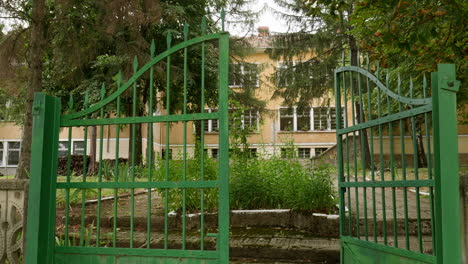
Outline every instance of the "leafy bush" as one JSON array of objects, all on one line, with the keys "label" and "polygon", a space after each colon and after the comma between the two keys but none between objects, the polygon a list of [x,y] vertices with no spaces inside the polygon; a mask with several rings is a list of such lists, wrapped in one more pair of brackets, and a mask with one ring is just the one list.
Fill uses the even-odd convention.
[{"label": "leafy bush", "polygon": [[[332,169],[326,165],[310,168],[301,164],[297,158],[291,157],[283,159],[276,156],[253,158],[240,152],[232,155],[230,163],[230,203],[231,209],[278,209],[282,208],[320,212],[330,212],[335,204],[334,191],[330,175]],[[202,165],[198,154],[197,157],[186,159],[186,181],[200,181],[201,169]],[[201,190],[190,188],[185,191],[186,208],[188,212],[199,212],[201,205]],[[184,168],[182,160],[168,160],[168,181],[182,181]],[[182,211],[183,189],[168,189],[169,211]],[[204,191],[204,210],[209,211],[215,211],[218,206],[218,190],[213,187]],[[219,175],[217,160],[205,157],[204,164],[204,180],[217,180]],[[153,168],[153,181],[166,181],[166,160],[157,160]],[[123,163],[119,165],[119,182],[131,182],[132,169],[128,164]],[[136,166],[133,171],[138,181],[146,181],[149,173],[148,166]],[[105,165],[103,169],[103,180],[114,180],[115,168],[111,165]],[[81,192],[71,192],[70,198],[73,204],[81,201]],[[166,191],[158,188],[164,204]],[[65,193],[58,193],[59,197],[64,201]],[[93,194],[88,192],[88,196]]]},{"label": "leafy bush", "polygon": [[[186,160],[186,181],[196,181],[200,180],[202,167],[199,157]],[[186,208],[188,212],[200,211],[201,203],[201,191],[198,189],[187,189],[185,197],[186,203]],[[183,160],[169,160],[168,181],[183,181]],[[181,211],[182,207],[183,193],[182,189],[170,189],[168,193],[169,211]],[[213,188],[211,189],[204,189],[204,206],[205,210],[213,211],[217,208],[218,202],[218,193],[217,189]],[[205,158],[204,163],[204,180],[214,180],[218,179],[218,165],[217,161],[209,158]],[[154,180],[159,181],[164,181],[166,178],[166,164],[164,160],[159,160],[156,164],[154,175]],[[159,190],[164,202],[165,196],[165,190]]]},{"label": "leafy bush", "polygon": [[283,159],[276,157],[272,157],[268,159],[255,159],[235,158],[231,164],[230,187],[231,191],[230,196],[232,209],[262,209],[285,208],[299,210],[305,210],[319,212],[330,212],[335,203],[334,192],[330,176],[331,168],[325,165],[313,168],[306,168],[296,159]]}]

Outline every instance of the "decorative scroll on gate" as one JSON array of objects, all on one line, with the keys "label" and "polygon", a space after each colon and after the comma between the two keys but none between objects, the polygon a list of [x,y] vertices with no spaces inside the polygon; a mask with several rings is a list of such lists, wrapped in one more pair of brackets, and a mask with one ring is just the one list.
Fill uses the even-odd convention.
[{"label": "decorative scroll on gate", "polygon": [[366,69],[360,67],[358,56],[358,66],[346,66],[343,57],[343,66],[335,70],[336,107],[338,119],[337,140],[339,180],[341,252],[342,263],[461,263],[461,245],[459,194],[456,95],[459,85],[455,78],[455,65],[439,64],[438,72],[432,73],[430,86],[423,75],[414,78],[408,75],[403,77],[370,64],[367,57]]},{"label": "decorative scroll on gate", "polygon": [[[206,35],[206,21],[202,20],[202,36],[189,40],[188,24],[184,26],[183,41],[173,46],[171,32],[167,36],[167,50],[155,57],[155,42],[151,46],[150,61],[140,68],[135,58],[133,75],[124,83],[120,73],[116,84],[117,90],[107,96],[104,84],[101,92],[101,101],[89,106],[89,97],[86,93],[83,111],[61,115],[60,99],[40,93],[35,96],[31,176],[26,256],[26,263],[187,263],[228,263],[229,259],[228,122],[228,90],[229,34],[225,32]],[[219,145],[218,171],[209,175],[204,170],[204,125],[207,120],[219,120],[219,132],[217,138]],[[92,174],[88,171],[89,127],[96,127],[98,131],[98,171]],[[137,165],[136,126],[145,126],[148,140],[147,158],[143,167]],[[217,84],[217,101],[218,113],[204,113],[206,84]],[[189,129],[195,121],[201,123],[200,155],[192,155],[188,148],[192,134]],[[66,141],[66,169],[58,173],[57,166],[59,136],[60,128],[68,134]],[[146,114],[140,115],[137,89],[143,89],[140,81],[143,77],[148,79],[149,99]],[[84,137],[80,170],[76,171],[71,165],[75,139],[81,135]],[[165,87],[154,87],[155,67],[166,70]],[[201,60],[196,69],[188,69],[189,51],[197,50]],[[172,91],[178,91],[184,103],[178,110],[173,102]],[[179,160],[171,161],[170,152],[172,145],[179,145]],[[191,92],[199,96],[200,111],[189,108],[194,97]],[[213,71],[213,63],[207,66],[208,53],[217,59],[217,71]],[[113,162],[106,162],[103,158],[105,149],[112,150]],[[193,79],[189,80],[189,72],[195,72],[200,76],[199,83],[193,85]],[[176,85],[171,81],[175,77],[174,68],[184,75]],[[207,80],[208,66],[218,78]],[[157,104],[154,100],[157,93],[167,101]],[[218,202],[209,208],[206,200],[208,196]],[[172,126],[180,126],[182,135],[172,132]],[[121,161],[122,153],[129,153],[127,162]],[[124,99],[127,99],[128,112],[124,115]],[[199,170],[188,170],[194,162]],[[112,140],[104,140],[104,134],[111,135]],[[74,102],[71,98],[68,109],[73,109]],[[156,116],[156,108],[166,114]],[[162,156],[155,158],[155,147]],[[179,61],[170,61],[177,53]],[[123,98],[127,90],[132,96]],[[157,128],[158,137],[154,136]]]}]

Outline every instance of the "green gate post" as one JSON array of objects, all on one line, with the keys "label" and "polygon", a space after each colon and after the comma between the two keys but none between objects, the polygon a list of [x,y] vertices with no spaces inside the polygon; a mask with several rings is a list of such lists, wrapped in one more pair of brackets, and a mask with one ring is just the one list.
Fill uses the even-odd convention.
[{"label": "green gate post", "polygon": [[219,137],[219,173],[220,177],[219,182],[219,217],[218,221],[219,228],[219,232],[217,244],[220,255],[220,260],[222,264],[229,264],[229,218],[230,214],[229,203],[229,147],[228,94],[228,78],[229,56],[229,34],[224,33],[219,40],[219,48],[220,52],[219,57],[219,129],[220,132]]},{"label": "green gate post", "polygon": [[434,157],[436,188],[436,249],[437,263],[442,264],[452,264],[461,263],[461,234],[460,211],[458,145],[456,99],[456,92],[458,91],[460,83],[456,80],[455,69],[455,65],[451,64],[438,64],[438,72],[432,73],[431,77],[433,97]]},{"label": "green gate post", "polygon": [[29,189],[28,212],[26,240],[25,259],[25,264],[53,263],[55,220],[55,205],[56,193],[55,189],[56,179],[59,128],[61,107],[59,98],[48,96],[43,93],[36,93],[33,108],[33,134],[31,152],[30,182]]}]

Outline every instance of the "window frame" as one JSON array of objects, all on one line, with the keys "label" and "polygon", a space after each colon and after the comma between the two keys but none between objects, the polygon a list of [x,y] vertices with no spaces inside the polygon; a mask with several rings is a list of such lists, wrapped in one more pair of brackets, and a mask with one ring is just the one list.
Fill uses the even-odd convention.
[{"label": "window frame", "polygon": [[[20,140],[4,140],[3,143],[3,160],[2,167],[14,168],[19,166],[20,161],[21,157],[21,145],[22,141]],[[18,164],[9,164],[9,160],[10,151],[13,151],[18,152]],[[9,143],[20,143],[19,148],[12,148],[10,149]]]},{"label": "window frame", "polygon": [[[260,65],[260,63],[256,62],[245,62],[241,63],[237,62],[239,63],[230,63],[230,65],[239,65],[240,67],[240,75],[242,76],[246,75],[247,72],[246,71],[245,66],[250,64],[251,65],[256,65],[256,71],[257,69],[256,78],[256,82],[254,86],[254,87],[258,88],[260,85],[260,75],[258,71],[258,65]],[[231,88],[240,88],[245,86],[242,84],[233,84],[229,83],[228,86]],[[233,79],[233,80],[235,79],[231,78],[229,79]],[[236,73],[231,73],[234,74]]]},{"label": "window frame", "polygon": [[[209,119],[207,120],[206,120],[204,128],[205,133],[219,133],[219,120],[213,119]],[[214,112],[218,112],[219,110],[215,108],[205,108],[204,111],[206,113],[212,113],[214,109]],[[216,130],[213,129],[213,123],[217,124],[216,125]]]},{"label": "window frame", "polygon": [[[310,159],[311,157],[311,148],[309,147],[300,147],[296,150],[298,150],[298,158],[303,159]],[[307,152],[308,150],[308,155],[304,156],[302,154],[303,152],[301,151],[303,151]]]},{"label": "window frame", "polygon": [[[279,72],[283,69],[288,69],[288,66],[286,62],[289,62],[287,61],[278,61],[277,63],[276,70],[275,74],[279,74]],[[299,64],[304,63],[304,61],[298,60],[294,60],[290,62],[292,63],[290,67],[292,67],[294,72],[295,70],[296,72],[295,67]],[[287,81],[283,84],[285,85],[280,84],[278,79],[277,78],[275,85],[280,88],[285,88],[289,86],[288,82]],[[312,78],[312,75],[310,75],[309,78]]]},{"label": "window frame", "polygon": [[[281,129],[281,117],[282,119],[281,110],[284,109],[290,109],[290,107],[280,107],[278,110],[278,130],[281,132],[336,132],[336,127],[332,129],[332,109],[335,109],[335,116],[336,114],[336,107],[327,107],[319,106],[313,107],[315,106],[308,107],[310,112],[309,115],[309,130],[303,130],[298,127],[298,117],[297,106],[292,106],[293,112],[293,125],[292,130],[285,130]],[[326,119],[326,129],[315,129],[315,111],[320,108],[327,108]],[[344,112],[342,117],[344,120]]]},{"label": "window frame", "polygon": [[[314,150],[314,157],[317,157],[327,151],[329,148],[325,147],[315,147]],[[317,155],[316,149],[317,151],[317,149],[321,149],[324,151],[322,151]]]}]

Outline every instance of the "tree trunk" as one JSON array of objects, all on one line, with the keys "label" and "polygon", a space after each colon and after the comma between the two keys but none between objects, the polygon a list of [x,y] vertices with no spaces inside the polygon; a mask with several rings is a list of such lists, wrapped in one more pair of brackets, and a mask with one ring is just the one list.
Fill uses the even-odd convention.
[{"label": "tree trunk", "polygon": [[32,107],[34,99],[34,93],[42,91],[43,58],[45,47],[45,19],[46,9],[45,0],[36,0],[32,2],[32,11],[31,32],[29,56],[29,70],[28,85],[26,93],[26,105],[23,128],[22,135],[21,156],[16,175],[16,178],[21,179],[25,179],[29,178],[30,162],[32,135]]},{"label": "tree trunk", "polygon": [[[361,150],[364,150],[364,153],[360,154],[363,156],[361,157],[365,159],[365,165],[366,169],[370,169],[373,164],[371,164],[371,159],[369,143],[367,131],[368,130],[364,129],[359,131],[361,137],[363,137],[363,146],[361,146]],[[351,53],[351,62],[350,62],[352,66],[358,66],[358,51],[356,41],[354,37],[354,36],[349,35],[349,42]],[[361,106],[359,102],[354,102],[355,106],[356,116],[357,121],[356,119],[357,124],[364,123],[366,119],[365,120],[365,115],[364,110],[362,111],[364,114],[361,119],[360,111],[361,113]],[[354,87],[358,87],[357,83],[353,83]],[[361,121],[362,118],[362,123]],[[361,143],[362,145],[362,140]]]},{"label": "tree trunk", "polygon": [[90,152],[90,160],[88,170],[88,175],[92,175],[96,172],[96,168],[97,168],[96,164],[97,150],[96,152],[97,144],[97,128],[96,126],[92,126],[91,129],[91,133]]},{"label": "tree trunk", "polygon": [[[128,158],[129,162],[132,162],[132,155],[133,137],[135,137],[135,151],[134,155],[135,159],[134,162],[135,166],[141,165],[142,163],[142,129],[141,124],[135,124],[135,136],[133,133],[133,124],[129,126],[129,139]],[[137,108],[137,116],[141,116],[141,110]],[[131,109],[131,104],[129,106]]]},{"label": "tree trunk", "polygon": [[416,140],[418,159],[418,166],[419,168],[423,168],[427,167],[428,162],[427,159],[424,147],[423,135],[422,128],[422,122],[417,120],[416,119],[417,132],[417,136]]}]

